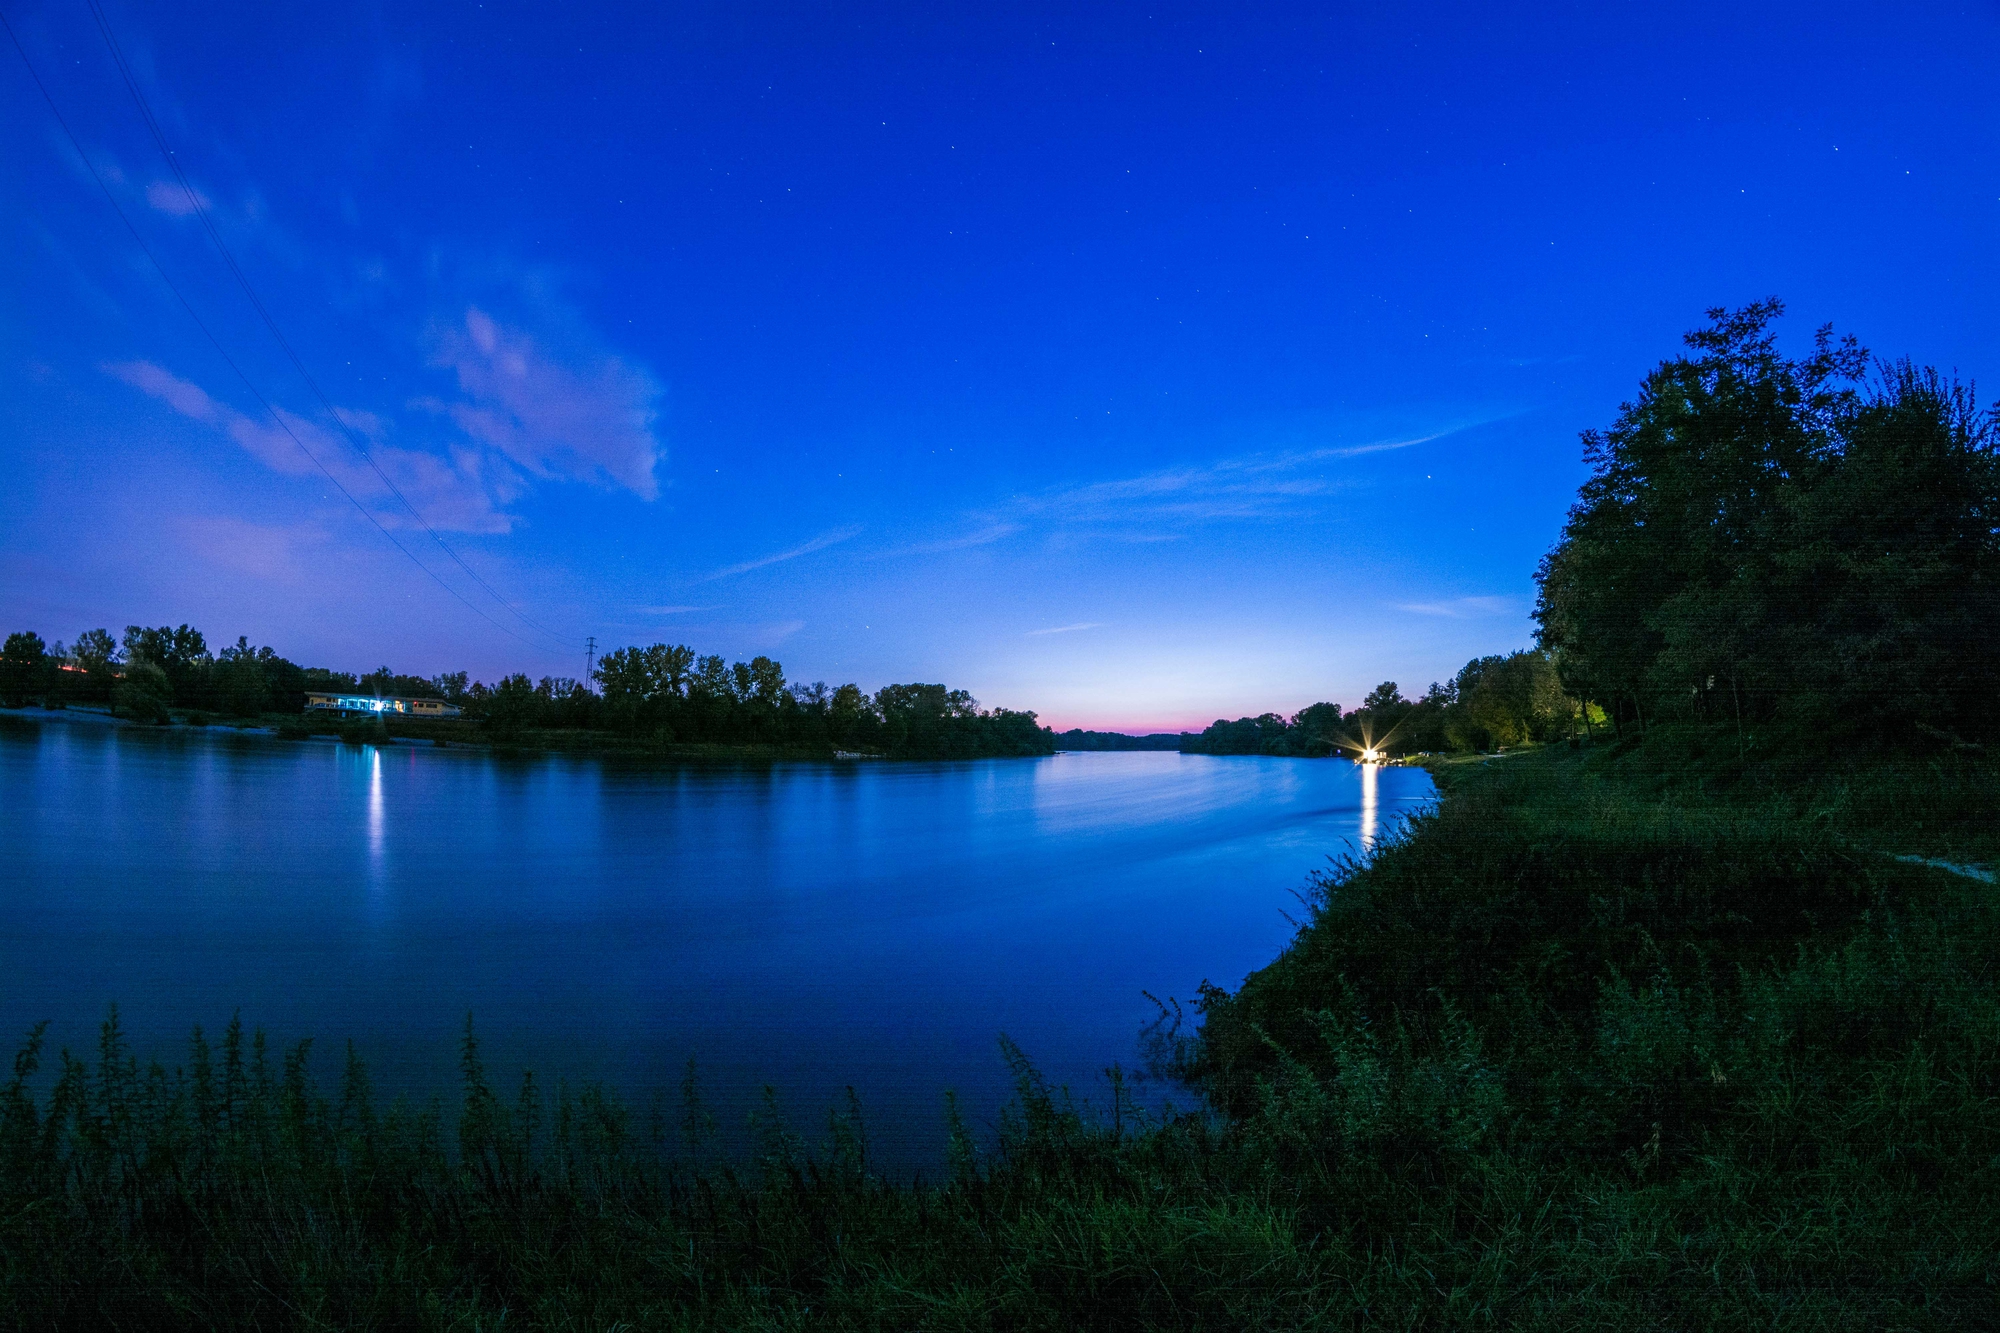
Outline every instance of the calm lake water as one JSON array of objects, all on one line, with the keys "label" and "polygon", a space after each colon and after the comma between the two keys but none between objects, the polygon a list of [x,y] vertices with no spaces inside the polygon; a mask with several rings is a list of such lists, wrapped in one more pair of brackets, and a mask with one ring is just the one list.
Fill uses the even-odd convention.
[{"label": "calm lake water", "polygon": [[84,1049],[112,1001],[141,1051],[177,1060],[193,1023],[219,1030],[235,1010],[282,1042],[313,1035],[321,1083],[336,1087],[342,1040],[353,1038],[386,1089],[449,1090],[463,1017],[473,1012],[494,1075],[605,1080],[641,1104],[697,1060],[706,1094],[724,1126],[738,1126],[766,1083],[808,1136],[846,1084],[855,1086],[884,1162],[923,1164],[942,1151],[941,1092],[955,1087],[975,1120],[989,1120],[1008,1090],[995,1035],[1011,1035],[1052,1080],[1093,1091],[1105,1065],[1134,1062],[1138,1030],[1156,1012],[1142,991],[1188,1000],[1204,977],[1231,989],[1285,946],[1308,874],[1429,799],[1431,783],[1416,769],[1361,770],[1346,762],[1149,754],[1064,754],[1041,760],[696,767],[325,742],[0,715],[0,1031],[11,1036],[46,1017],[56,1041]]}]

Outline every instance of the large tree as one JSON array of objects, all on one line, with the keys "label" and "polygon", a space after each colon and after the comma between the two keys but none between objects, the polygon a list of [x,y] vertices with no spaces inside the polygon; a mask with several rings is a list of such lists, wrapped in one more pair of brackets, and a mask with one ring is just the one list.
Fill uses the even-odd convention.
[{"label": "large tree", "polygon": [[149,682],[148,692],[161,696],[161,703],[178,703],[183,706],[205,706],[212,701],[208,698],[209,670],[212,661],[202,632],[182,623],[179,627],[148,628],[135,625],[127,627],[124,637],[127,682],[132,682],[135,668],[146,666],[158,671],[165,680],[164,695]]},{"label": "large tree", "polygon": [[1661,363],[1608,429],[1583,434],[1591,470],[1556,547],[1541,563],[1536,615],[1567,689],[1641,724],[1664,713],[1731,722],[1738,730],[1780,717],[1822,729],[1840,723],[1988,726],[1993,708],[1996,508],[1993,413],[1979,411],[1969,391],[1909,365],[1886,367],[1866,385],[1867,353],[1820,328],[1808,356],[1782,356],[1769,326],[1783,308],[1773,299],[1737,311],[1711,310],[1711,326],[1688,335],[1689,354]]},{"label": "large tree", "polygon": [[75,684],[75,694],[80,697],[101,701],[109,700],[115,681],[115,673],[123,654],[108,629],[98,628],[85,631],[79,635],[71,650],[71,660],[81,678]]},{"label": "large tree", "polygon": [[56,666],[39,634],[32,631],[10,633],[0,651],[0,700],[10,707],[21,707],[34,700],[45,700],[53,691]]}]

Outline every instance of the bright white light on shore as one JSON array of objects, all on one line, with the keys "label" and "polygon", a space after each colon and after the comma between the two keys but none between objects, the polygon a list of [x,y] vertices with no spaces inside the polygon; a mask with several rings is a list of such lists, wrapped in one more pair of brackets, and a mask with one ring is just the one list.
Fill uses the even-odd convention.
[{"label": "bright white light on shore", "polygon": [[1376,762],[1380,757],[1379,751],[1375,749],[1371,748],[1363,750],[1362,757],[1363,762]]}]

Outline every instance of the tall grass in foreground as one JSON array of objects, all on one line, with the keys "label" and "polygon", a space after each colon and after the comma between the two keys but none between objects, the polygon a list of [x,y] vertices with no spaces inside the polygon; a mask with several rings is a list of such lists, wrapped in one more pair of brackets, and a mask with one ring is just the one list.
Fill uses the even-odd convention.
[{"label": "tall grass in foreground", "polygon": [[859,1109],[845,1105],[808,1136],[765,1113],[754,1160],[709,1161],[700,1100],[638,1118],[599,1090],[493,1089],[468,1030],[457,1107],[378,1106],[351,1051],[336,1089],[314,1083],[307,1046],[273,1052],[234,1024],[213,1049],[197,1035],[179,1068],[140,1066],[111,1022],[93,1062],[58,1057],[47,1093],[31,1097],[32,1040],[0,1105],[0,1308],[15,1326],[791,1329],[1354,1328],[1982,1328],[2000,1323],[2000,1002],[1993,985],[2000,930],[1988,887],[1845,848],[1811,825],[1644,799],[1593,758],[1546,754],[1459,776],[1448,799],[1372,860],[1323,877],[1312,916],[1290,950],[1232,995],[1205,991],[1203,1031],[1176,1053],[1215,1111],[1148,1121],[1124,1102],[1086,1114],[1005,1045],[1017,1092],[996,1141],[979,1143],[950,1115],[945,1176],[910,1187],[872,1173]]}]

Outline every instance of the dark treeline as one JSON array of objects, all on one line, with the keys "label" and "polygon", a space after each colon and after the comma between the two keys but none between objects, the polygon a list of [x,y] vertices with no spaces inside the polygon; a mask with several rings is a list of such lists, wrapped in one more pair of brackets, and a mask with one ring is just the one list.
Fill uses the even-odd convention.
[{"label": "dark treeline", "polygon": [[1592,469],[1557,545],[1538,569],[1540,634],[1569,693],[1600,702],[1618,724],[1643,728],[1664,719],[1727,724],[1742,738],[1773,723],[1795,739],[1928,733],[1961,743],[1992,734],[2000,718],[1996,665],[2000,643],[2000,479],[1994,411],[1977,407],[1971,389],[1907,362],[1874,364],[1856,342],[1819,331],[1812,354],[1796,361],[1780,355],[1768,327],[1783,307],[1774,299],[1734,312],[1711,310],[1711,326],[1687,336],[1689,354],[1661,363],[1608,429],[1583,434]]},{"label": "dark treeline", "polygon": [[48,644],[35,632],[12,633],[0,655],[0,702],[16,707],[33,701],[60,708],[72,703],[109,705],[113,713],[142,721],[167,723],[174,712],[246,720],[303,713],[307,691],[324,690],[368,695],[441,698],[463,709],[467,724],[489,739],[514,743],[533,731],[604,731],[665,745],[751,746],[814,753],[844,750],[903,758],[947,759],[1051,754],[1056,740],[1032,712],[983,708],[966,692],[924,682],[886,686],[869,696],[856,685],[787,684],[781,664],[765,656],[732,664],[679,645],[621,649],[605,656],[594,673],[601,693],[572,678],[509,675],[490,686],[459,672],[423,677],[397,673],[386,665],[364,675],[299,665],[245,639],[212,653],[202,632],[184,624],[177,628],[129,626],[120,641],[103,628],[86,631],[69,647]]},{"label": "dark treeline", "polygon": [[1537,649],[1473,659],[1448,683],[1433,683],[1420,699],[1405,699],[1395,681],[1385,682],[1371,691],[1358,708],[1344,713],[1336,703],[1315,703],[1289,718],[1273,713],[1214,723],[1198,735],[1184,738],[1185,752],[1223,755],[1259,754],[1307,757],[1353,756],[1371,748],[1387,755],[1491,750],[1562,737],[1602,716],[1563,693],[1551,656]]},{"label": "dark treeline", "polygon": [[966,691],[919,683],[885,686],[870,696],[852,683],[830,688],[825,682],[787,685],[781,665],[764,655],[733,665],[716,656],[699,656],[682,644],[620,649],[605,656],[595,673],[603,693],[596,698],[603,725],[617,731],[673,742],[755,744],[813,750],[833,749],[881,753],[891,757],[947,759],[1053,753],[1055,740],[1030,711],[983,710]]},{"label": "dark treeline", "polygon": [[[203,632],[185,624],[178,627],[127,626],[121,641],[105,628],[86,630],[68,648],[59,640],[51,646],[33,631],[10,633],[0,654],[0,702],[16,707],[35,700],[57,709],[72,703],[111,705],[112,711],[144,721],[167,722],[170,707],[249,719],[269,713],[299,713],[308,688],[355,688],[354,678],[300,666],[240,636],[235,644],[212,652]],[[436,693],[429,682],[423,682],[422,694]]]},{"label": "dark treeline", "polygon": [[102,627],[80,633],[73,645],[49,644],[33,631],[10,633],[0,654],[0,701],[11,707],[38,701],[53,709],[73,704],[109,705],[112,713],[143,721],[167,723],[174,711],[243,720],[302,713],[307,691],[324,690],[375,696],[438,697],[465,708],[474,720],[487,720],[492,700],[504,689],[515,695],[523,688],[538,697],[537,717],[549,717],[551,726],[568,724],[561,705],[583,691],[575,680],[545,678],[537,685],[518,675],[492,687],[472,682],[464,671],[427,678],[398,673],[385,666],[363,674],[300,665],[240,636],[235,644],[212,652],[203,631],[184,624],[177,627],[127,626],[121,639]]},{"label": "dark treeline", "polygon": [[936,684],[890,685],[868,695],[856,685],[788,684],[781,664],[765,655],[735,664],[680,644],[624,648],[605,655],[594,672],[597,692],[575,678],[509,675],[490,686],[460,671],[426,677],[397,673],[386,665],[364,674],[301,666],[244,638],[214,653],[202,631],[187,626],[127,627],[121,641],[105,629],[86,630],[69,648],[26,631],[8,636],[0,661],[0,699],[10,705],[96,703],[138,720],[166,722],[174,709],[235,719],[302,713],[307,690],[445,699],[493,739],[516,742],[531,730],[601,730],[664,744],[758,746],[819,752],[838,749],[914,758],[964,758],[1116,750],[1324,757],[1375,746],[1390,754],[1493,749],[1566,734],[1587,717],[1581,705],[1564,694],[1548,655],[1539,650],[1479,658],[1416,700],[1404,699],[1394,681],[1378,686],[1355,711],[1319,702],[1288,718],[1275,714],[1214,723],[1201,733],[1134,735],[1076,729],[1058,735],[1038,725],[1034,712],[981,709],[968,693]]},{"label": "dark treeline", "polygon": [[1155,733],[1140,735],[1072,729],[1055,736],[1057,747],[1068,751],[1179,751],[1188,737],[1182,733]]}]

